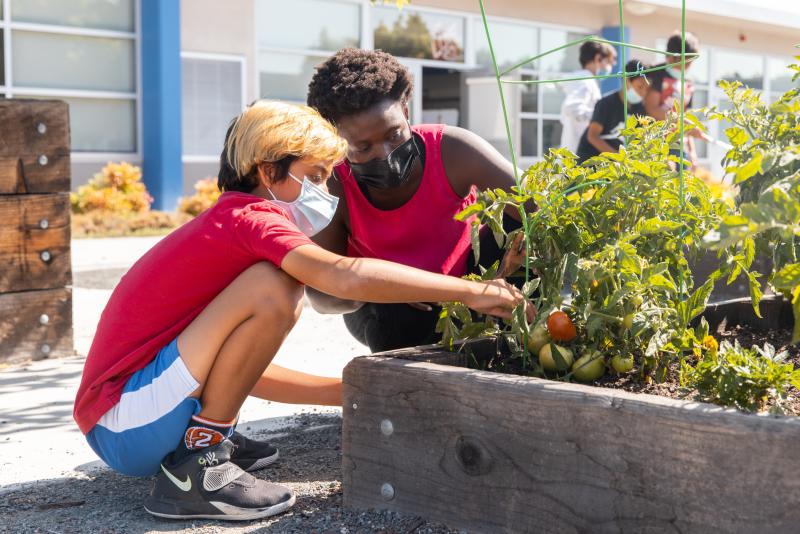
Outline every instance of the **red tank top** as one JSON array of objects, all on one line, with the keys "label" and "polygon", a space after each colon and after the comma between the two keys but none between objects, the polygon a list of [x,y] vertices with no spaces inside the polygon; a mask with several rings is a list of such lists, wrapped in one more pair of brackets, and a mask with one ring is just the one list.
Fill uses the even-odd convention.
[{"label": "red tank top", "polygon": [[366,198],[356,182],[349,165],[345,162],[336,168],[336,174],[341,180],[348,208],[351,234],[348,239],[348,255],[352,257],[369,257],[387,260],[437,273],[462,277],[467,271],[467,260],[471,245],[470,236],[470,221],[456,221],[453,217],[476,200],[476,189],[472,187],[469,194],[463,198],[455,193],[446,175],[441,156],[441,143],[444,125],[416,125],[411,128],[425,143],[425,161],[421,183],[412,198],[398,209],[382,210],[374,207]]}]

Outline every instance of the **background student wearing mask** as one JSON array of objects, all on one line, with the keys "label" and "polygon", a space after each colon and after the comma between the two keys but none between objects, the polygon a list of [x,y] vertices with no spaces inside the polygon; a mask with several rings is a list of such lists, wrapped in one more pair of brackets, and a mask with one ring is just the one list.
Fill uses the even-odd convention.
[{"label": "background student wearing mask", "polygon": [[[562,131],[561,146],[567,148],[573,152],[577,151],[581,135],[587,128],[596,103],[601,99],[601,93],[597,81],[589,79],[569,82],[565,83],[566,97],[562,105],[560,119],[563,126]],[[610,44],[587,41],[581,45],[579,55],[582,69],[572,73],[566,77],[570,78],[610,74],[616,61],[616,51]]]},{"label": "background student wearing mask", "polygon": [[645,111],[642,104],[644,96],[649,93],[648,76],[641,72],[648,68],[638,60],[630,60],[625,67],[625,73],[632,77],[627,77],[623,86],[620,90],[609,94],[599,100],[596,105],[589,125],[582,135],[577,152],[580,162],[604,152],[617,152],[622,143],[620,134],[625,122],[623,98],[627,92],[628,110],[628,115],[644,115]]},{"label": "background student wearing mask", "polygon": [[[658,120],[664,120],[668,111],[679,109],[680,95],[681,59],[680,55],[682,46],[681,33],[677,32],[671,35],[667,43],[666,51],[677,55],[666,55],[666,62],[653,67],[657,67],[667,65],[666,69],[655,71],[649,74],[651,84],[650,89],[645,98],[644,105],[646,114]],[[688,130],[685,139],[685,154],[694,168],[697,158],[693,137],[698,136],[702,133],[698,130]],[[688,71],[691,66],[691,62],[687,60],[685,67],[684,108],[687,110],[691,108],[693,99],[694,87],[692,80],[688,78]],[[686,33],[685,42],[685,54],[692,54],[697,53],[699,49],[699,42],[696,36],[690,33]],[[679,156],[679,149],[673,149],[670,153]]]}]

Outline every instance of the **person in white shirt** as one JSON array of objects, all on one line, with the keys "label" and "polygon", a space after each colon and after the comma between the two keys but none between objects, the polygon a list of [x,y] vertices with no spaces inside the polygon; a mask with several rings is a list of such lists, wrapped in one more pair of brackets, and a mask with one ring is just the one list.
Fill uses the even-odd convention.
[{"label": "person in white shirt", "polygon": [[[582,135],[588,126],[596,103],[602,96],[597,81],[589,79],[569,82],[564,83],[566,96],[561,108],[560,120],[562,124],[561,146],[567,148],[574,153],[576,152]],[[567,78],[610,74],[616,61],[616,50],[610,44],[601,42],[587,41],[580,46],[579,57],[582,69],[568,75]]]}]

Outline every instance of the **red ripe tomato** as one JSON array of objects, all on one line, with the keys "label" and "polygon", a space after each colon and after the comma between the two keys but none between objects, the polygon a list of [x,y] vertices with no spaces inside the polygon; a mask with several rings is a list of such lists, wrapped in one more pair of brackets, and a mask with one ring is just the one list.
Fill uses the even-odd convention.
[{"label": "red ripe tomato", "polygon": [[562,311],[555,311],[547,318],[547,328],[550,334],[550,336],[554,341],[565,342],[571,342],[576,336],[576,329],[573,323],[567,314]]}]

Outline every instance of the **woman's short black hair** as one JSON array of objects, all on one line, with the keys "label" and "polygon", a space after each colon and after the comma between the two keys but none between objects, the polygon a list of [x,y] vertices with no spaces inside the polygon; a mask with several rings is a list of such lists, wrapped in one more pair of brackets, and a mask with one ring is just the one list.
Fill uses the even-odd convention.
[{"label": "woman's short black hair", "polygon": [[316,109],[326,119],[334,123],[343,117],[359,113],[386,99],[395,100],[406,104],[410,96],[412,85],[411,73],[394,56],[379,50],[372,51],[355,48],[344,48],[318,66],[309,86],[307,100],[308,105]]},{"label": "woman's short black hair", "polygon": [[[231,123],[226,133],[222,151],[220,157],[220,168],[218,174],[218,187],[222,192],[231,191],[250,193],[259,185],[258,167],[254,166],[252,170],[245,176],[238,176],[229,159],[227,149],[228,141],[236,121],[235,118]],[[272,182],[280,182],[288,178],[289,166],[298,158],[294,156],[287,156],[276,162],[272,163],[273,169],[273,174],[271,177]]]},{"label": "woman's short black hair", "polygon": [[580,46],[579,53],[579,59],[581,66],[585,66],[592,61],[593,61],[598,54],[605,59],[616,55],[616,51],[612,45],[604,42],[586,41]]}]

